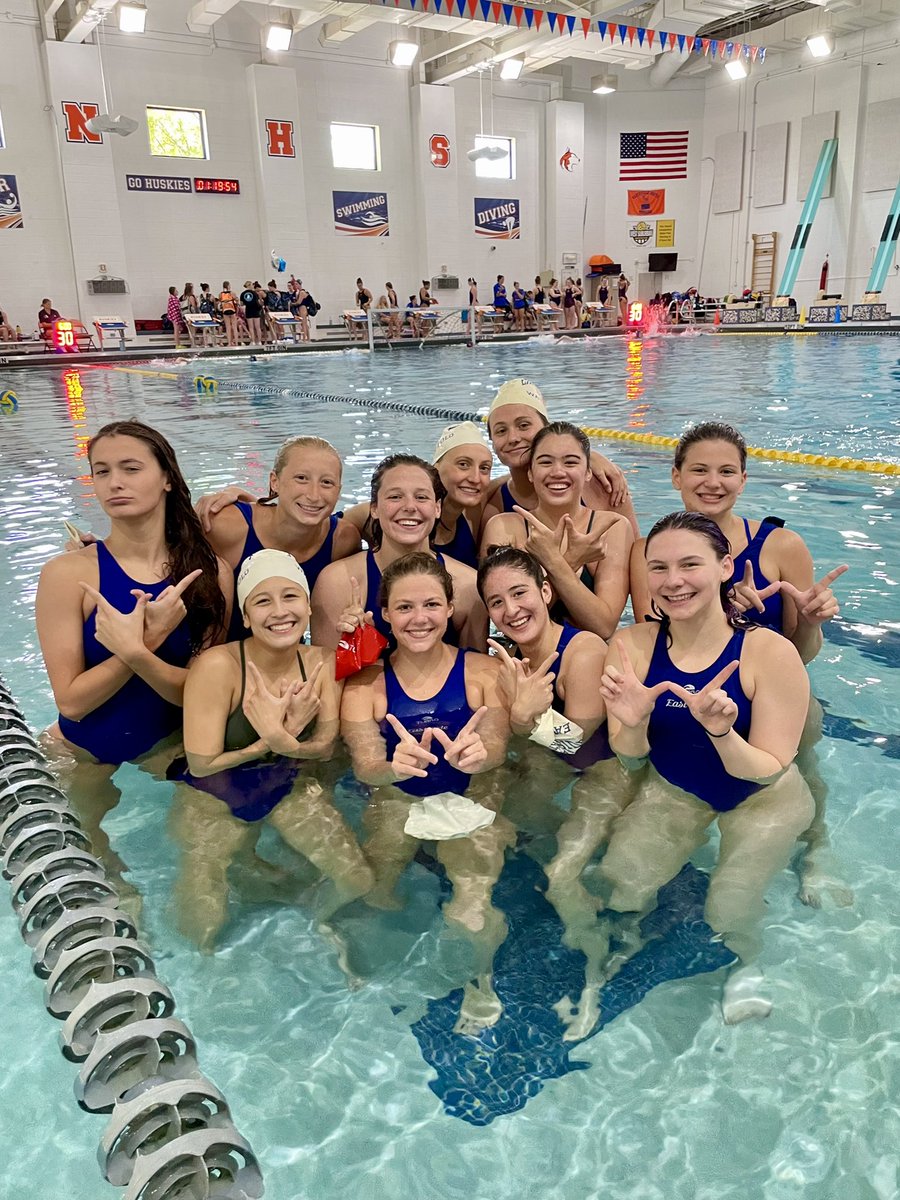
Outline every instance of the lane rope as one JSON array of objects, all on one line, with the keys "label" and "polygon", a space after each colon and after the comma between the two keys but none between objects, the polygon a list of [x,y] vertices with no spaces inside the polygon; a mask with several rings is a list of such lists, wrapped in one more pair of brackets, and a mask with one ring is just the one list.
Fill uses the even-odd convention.
[{"label": "lane rope", "polygon": [[[269,385],[216,380],[211,377],[199,377],[208,385],[215,385],[213,390],[206,390],[205,394],[212,395],[215,391],[266,396],[276,396],[341,404],[367,409],[373,408],[410,415],[431,416],[450,422],[473,420],[472,412],[427,404],[410,404],[398,400],[328,394],[303,389],[279,388]],[[747,446],[748,456],[769,461],[780,461],[834,470],[863,472],[886,475],[900,475],[900,463],[877,461]],[[661,435],[586,426],[581,426],[586,435],[595,439],[627,441],[662,449],[672,449],[678,445],[678,438]],[[163,378],[187,379],[189,377],[166,372],[157,372]],[[113,370],[135,371],[134,368],[112,367]],[[139,374],[150,375],[150,371],[140,369]],[[482,415],[474,418],[483,422],[487,419]]]}]

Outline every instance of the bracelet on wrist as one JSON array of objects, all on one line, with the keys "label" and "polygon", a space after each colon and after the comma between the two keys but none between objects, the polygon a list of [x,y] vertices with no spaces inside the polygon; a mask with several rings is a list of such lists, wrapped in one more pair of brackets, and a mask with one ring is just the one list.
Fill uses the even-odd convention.
[{"label": "bracelet on wrist", "polygon": [[722,733],[714,733],[708,729],[705,729],[709,737],[716,738],[722,738],[728,735],[732,731],[732,727],[730,727]]}]

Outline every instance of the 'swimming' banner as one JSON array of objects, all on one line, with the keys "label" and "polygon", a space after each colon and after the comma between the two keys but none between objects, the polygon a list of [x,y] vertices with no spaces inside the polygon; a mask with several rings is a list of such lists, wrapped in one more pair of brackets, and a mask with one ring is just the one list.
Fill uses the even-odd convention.
[{"label": "'swimming' banner", "polygon": [[386,193],[332,191],[335,232],[356,236],[389,236],[388,204]]},{"label": "'swimming' banner", "polygon": [[0,175],[0,229],[23,228],[22,210],[17,187],[17,180],[15,175]]},{"label": "'swimming' banner", "polygon": [[485,237],[497,239],[518,239],[520,235],[520,203],[518,199],[476,198],[474,200],[474,226],[476,234]]}]

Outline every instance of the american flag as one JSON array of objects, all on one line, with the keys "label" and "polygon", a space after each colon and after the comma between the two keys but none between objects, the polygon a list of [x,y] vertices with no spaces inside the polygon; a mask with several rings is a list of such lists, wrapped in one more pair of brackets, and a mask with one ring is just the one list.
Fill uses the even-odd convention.
[{"label": "american flag", "polygon": [[687,179],[688,131],[666,131],[660,132],[620,133],[620,154],[619,181],[675,179]]}]

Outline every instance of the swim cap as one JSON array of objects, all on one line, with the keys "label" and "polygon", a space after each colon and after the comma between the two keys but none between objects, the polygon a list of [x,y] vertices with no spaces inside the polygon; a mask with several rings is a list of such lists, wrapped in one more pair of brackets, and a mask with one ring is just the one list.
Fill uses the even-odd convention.
[{"label": "swim cap", "polygon": [[271,578],[282,578],[297,583],[309,597],[310,591],[305,572],[290,553],[272,549],[263,549],[249,556],[242,565],[237,582],[237,600],[239,608],[243,612],[245,601],[252,591],[260,584]]},{"label": "swim cap", "polygon": [[490,450],[482,431],[473,421],[466,421],[450,425],[443,429],[436,444],[431,464],[437,464],[444,455],[451,450],[464,445],[478,445]]},{"label": "swim cap", "polygon": [[502,406],[515,404],[527,406],[535,410],[549,421],[548,415],[542,392],[534,382],[521,378],[506,381],[501,385],[490,406],[487,417],[488,425],[492,414]]}]

